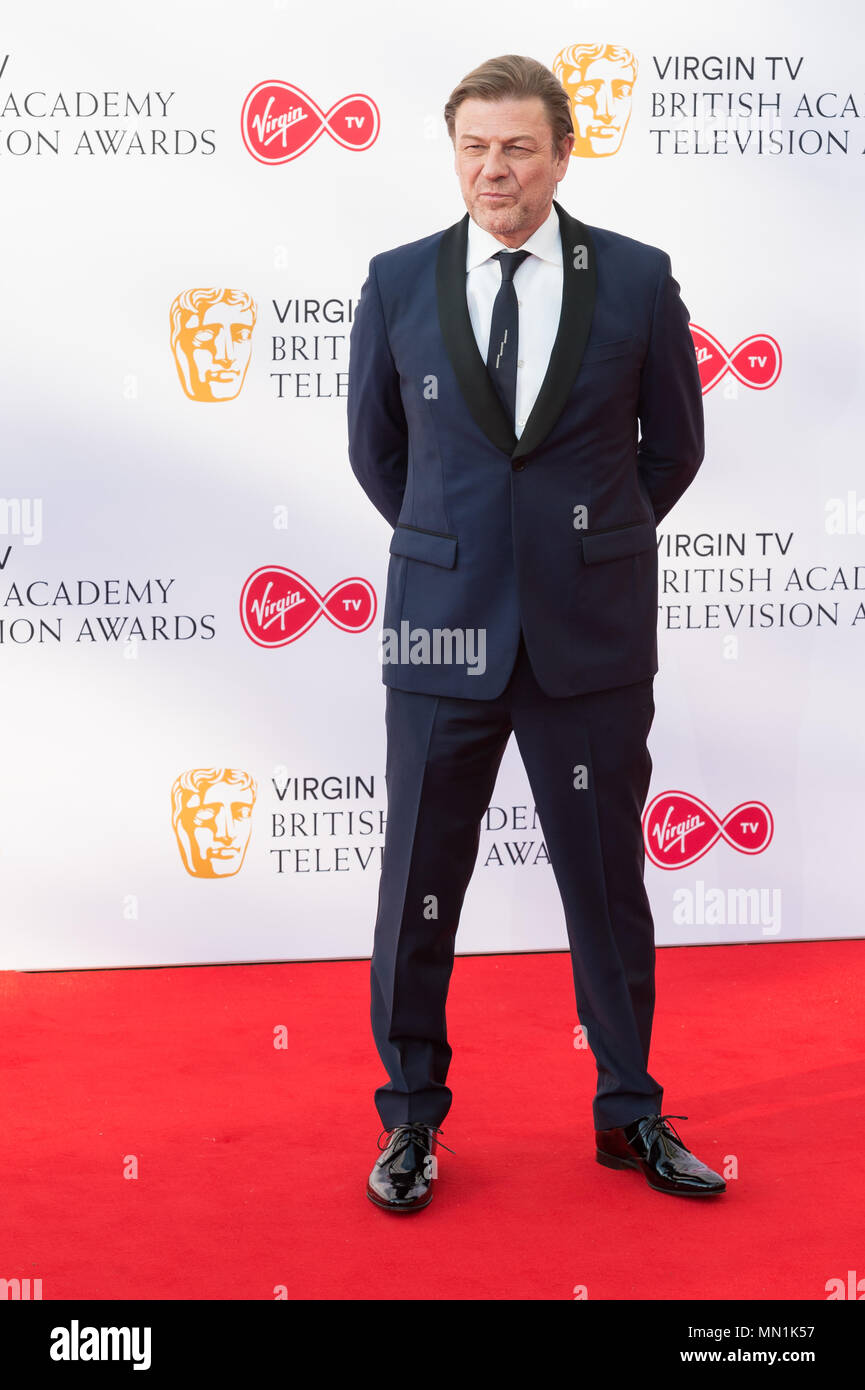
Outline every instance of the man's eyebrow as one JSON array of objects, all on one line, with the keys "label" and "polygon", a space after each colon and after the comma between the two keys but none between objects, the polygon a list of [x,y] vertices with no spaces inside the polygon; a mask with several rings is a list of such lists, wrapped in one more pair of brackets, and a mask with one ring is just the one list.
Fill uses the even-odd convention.
[{"label": "man's eyebrow", "polygon": [[[536,142],[536,137],[529,134],[516,134],[505,138],[503,142],[509,144],[519,141]],[[483,142],[485,138],[479,135],[474,135],[465,133],[459,138],[462,140],[471,140]]]}]

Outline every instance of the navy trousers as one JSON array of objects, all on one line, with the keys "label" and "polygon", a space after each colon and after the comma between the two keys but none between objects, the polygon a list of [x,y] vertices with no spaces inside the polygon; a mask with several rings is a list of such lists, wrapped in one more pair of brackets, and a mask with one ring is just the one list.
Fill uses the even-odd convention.
[{"label": "navy trousers", "polygon": [[446,1003],[460,912],[478,852],[481,820],[492,799],[497,771],[513,730],[530,784],[565,913],[578,1013],[597,1065],[598,1083],[592,1111],[596,1129],[620,1126],[661,1109],[662,1089],[647,1071],[654,1004],[655,931],[643,880],[644,856],[641,822],[652,766],[646,742],[654,715],[653,679],[604,691],[562,698],[549,697],[537,686],[522,638],[507,689],[494,700],[458,699],[387,689],[387,823],[371,968],[371,1019],[375,1043],[390,1081],[375,1092],[376,1107],[386,1130],[407,1122],[441,1125],[453,1101],[446,1081],[452,1053],[446,1037]]}]

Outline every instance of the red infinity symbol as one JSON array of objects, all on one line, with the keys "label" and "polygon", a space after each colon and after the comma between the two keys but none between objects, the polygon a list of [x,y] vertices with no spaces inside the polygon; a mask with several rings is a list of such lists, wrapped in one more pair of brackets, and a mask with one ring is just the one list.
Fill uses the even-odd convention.
[{"label": "red infinity symbol", "polygon": [[695,347],[703,394],[711,390],[729,370],[741,382],[753,390],[765,390],[772,386],[780,375],[782,360],[780,347],[776,340],[767,334],[755,334],[745,339],[729,354],[712,334],[692,323],[690,329]]},{"label": "red infinity symbol", "polygon": [[303,154],[325,131],[344,148],[357,152],[369,148],[379,134],[380,118],[378,108],[369,96],[357,93],[345,96],[325,112],[300,88],[279,80],[269,80],[258,84],[248,95],[242,108],[241,125],[243,141],[250,154],[265,164],[283,164]]},{"label": "red infinity symbol", "polygon": [[246,581],[240,597],[240,618],[247,635],[260,646],[271,648],[284,646],[300,637],[324,614],[333,625],[346,632],[358,633],[367,629],[374,620],[377,606],[375,591],[365,578],[353,577],[338,582],[323,596],[299,574],[281,566],[270,565],[259,568]]},{"label": "red infinity symbol", "polygon": [[644,843],[648,856],[657,867],[669,870],[683,868],[704,856],[721,837],[737,851],[747,854],[756,854],[764,851],[773,837],[774,823],[768,807],[760,801],[747,801],[738,805],[721,821],[706,803],[694,796],[680,791],[664,791],[654,798],[645,811],[643,818]]}]

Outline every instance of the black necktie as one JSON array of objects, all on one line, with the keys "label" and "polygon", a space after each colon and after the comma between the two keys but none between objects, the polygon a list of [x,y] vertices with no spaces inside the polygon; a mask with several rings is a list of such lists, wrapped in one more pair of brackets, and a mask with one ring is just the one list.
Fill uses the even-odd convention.
[{"label": "black necktie", "polygon": [[502,279],[493,307],[487,362],[488,371],[512,426],[515,419],[518,337],[518,303],[513,278],[518,267],[531,253],[525,249],[512,252],[502,251],[492,257],[500,262]]}]

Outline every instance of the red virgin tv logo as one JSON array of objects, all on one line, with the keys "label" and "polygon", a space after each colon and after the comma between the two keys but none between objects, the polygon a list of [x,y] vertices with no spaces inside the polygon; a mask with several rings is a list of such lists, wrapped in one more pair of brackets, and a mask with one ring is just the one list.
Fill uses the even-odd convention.
[{"label": "red virgin tv logo", "polygon": [[780,345],[768,334],[754,334],[744,339],[729,353],[715,336],[692,322],[689,326],[695,348],[703,396],[723,379],[728,372],[740,383],[753,390],[765,390],[774,385],[780,375],[782,362]]},{"label": "red virgin tv logo", "polygon": [[304,153],[325,133],[346,150],[359,153],[369,148],[377,138],[380,127],[380,115],[376,105],[368,95],[356,93],[345,96],[325,111],[300,88],[280,80],[268,80],[258,84],[246,97],[241,114],[241,134],[248,152],[260,162],[271,165],[284,164]]},{"label": "red virgin tv logo", "polygon": [[322,615],[343,632],[360,633],[372,625],[377,607],[376,595],[370,583],[363,578],[351,577],[338,582],[323,596],[298,573],[276,564],[257,569],[244,584],[240,600],[240,617],[245,633],[259,646],[270,648],[282,647],[296,640],[311,628]]},{"label": "red virgin tv logo", "polygon": [[744,854],[758,854],[766,849],[773,836],[774,822],[768,807],[760,801],[748,801],[739,804],[721,820],[699,797],[680,791],[665,791],[656,796],[646,808],[643,818],[644,845],[649,858],[657,867],[667,870],[684,868],[703,857],[721,837],[733,848]]}]

